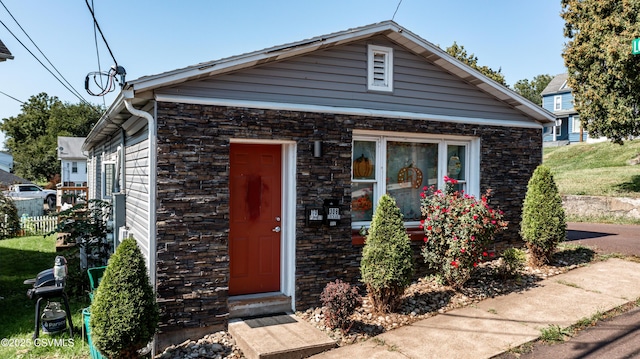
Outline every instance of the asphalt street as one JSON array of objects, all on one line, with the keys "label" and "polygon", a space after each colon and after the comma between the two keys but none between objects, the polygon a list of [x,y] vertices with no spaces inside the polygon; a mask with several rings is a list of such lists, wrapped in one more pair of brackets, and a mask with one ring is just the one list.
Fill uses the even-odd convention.
[{"label": "asphalt street", "polygon": [[625,225],[609,224],[587,223],[568,223],[567,230],[567,240],[571,243],[579,243],[590,247],[599,253],[618,253],[631,256],[632,255],[640,257],[640,225]]}]

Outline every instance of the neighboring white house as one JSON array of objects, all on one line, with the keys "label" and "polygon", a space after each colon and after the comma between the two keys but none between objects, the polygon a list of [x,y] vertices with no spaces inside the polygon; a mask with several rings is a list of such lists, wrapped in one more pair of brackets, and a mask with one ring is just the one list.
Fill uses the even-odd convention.
[{"label": "neighboring white house", "polygon": [[61,182],[63,186],[70,187],[79,187],[87,185],[87,158],[82,152],[81,148],[86,137],[68,137],[58,136],[58,158],[61,162]]},{"label": "neighboring white house", "polygon": [[13,171],[13,159],[12,155],[6,152],[2,151],[0,151],[0,170],[10,173]]}]

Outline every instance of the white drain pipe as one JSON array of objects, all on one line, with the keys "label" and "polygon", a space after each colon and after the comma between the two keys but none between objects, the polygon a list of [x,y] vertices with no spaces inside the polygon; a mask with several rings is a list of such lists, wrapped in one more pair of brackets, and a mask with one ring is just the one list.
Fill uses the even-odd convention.
[{"label": "white drain pipe", "polygon": [[135,108],[131,102],[134,98],[134,90],[123,90],[122,93],[126,109],[133,115],[146,119],[148,123],[149,159],[149,196],[148,219],[149,226],[148,230],[149,236],[149,250],[148,257],[149,261],[148,265],[150,274],[150,280],[155,292],[156,290],[156,230],[155,226],[156,222],[156,194],[157,190],[156,161],[156,144],[157,140],[156,125],[154,117],[150,113]]}]

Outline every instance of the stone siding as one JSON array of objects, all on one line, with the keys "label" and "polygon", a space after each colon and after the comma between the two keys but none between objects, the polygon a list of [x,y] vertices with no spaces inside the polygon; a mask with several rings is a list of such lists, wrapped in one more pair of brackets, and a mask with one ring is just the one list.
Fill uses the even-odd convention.
[{"label": "stone siding", "polygon": [[[496,127],[403,119],[223,107],[159,102],[157,110],[158,131],[157,266],[157,290],[161,313],[161,331],[192,329],[226,326],[228,313],[227,307],[229,268],[228,240],[229,200],[228,178],[229,138],[297,141],[296,157],[297,179],[296,198],[296,309],[302,310],[319,304],[319,295],[326,283],[337,278],[356,283],[359,277],[359,263],[362,247],[352,245],[350,219],[352,134],[354,129],[410,132],[481,137],[481,190],[494,189],[492,204],[505,212],[511,228],[500,237],[502,246],[517,243],[521,207],[529,177],[542,158],[541,129]],[[337,198],[340,202],[344,220],[335,227],[309,227],[305,225],[304,212],[306,206],[320,206],[327,198]],[[313,140],[322,140],[322,158],[313,158]]]}]

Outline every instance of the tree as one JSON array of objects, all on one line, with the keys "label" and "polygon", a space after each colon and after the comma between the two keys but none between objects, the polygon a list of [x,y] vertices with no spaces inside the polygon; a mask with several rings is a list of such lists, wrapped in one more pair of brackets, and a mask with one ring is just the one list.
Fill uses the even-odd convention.
[{"label": "tree", "polygon": [[528,183],[528,187],[523,206],[521,226],[521,235],[530,251],[530,263],[534,266],[539,266],[550,262],[558,244],[566,238],[566,227],[565,214],[562,205],[562,200],[550,170],[546,165],[540,165],[536,169]]},{"label": "tree", "polygon": [[382,313],[392,311],[399,305],[399,300],[405,289],[411,282],[411,277],[413,273],[413,266],[412,251],[409,237],[404,226],[403,216],[394,199],[389,194],[384,194],[379,201],[372,220],[363,251],[361,262],[361,270],[362,280],[366,285],[374,310]]},{"label": "tree", "polygon": [[22,105],[22,112],[16,116],[3,119],[0,129],[5,132],[6,136],[5,146],[12,155],[14,160],[14,172],[19,176],[36,181],[43,181],[51,179],[55,174],[59,173],[59,163],[57,159],[57,136],[85,137],[98,120],[103,110],[102,106],[83,104],[75,104],[63,103],[55,96],[51,97],[45,93],[41,93],[32,97]]},{"label": "tree", "polygon": [[564,35],[569,39],[564,48],[563,56],[568,72],[568,84],[573,90],[576,110],[580,113],[581,125],[589,132],[590,136],[605,136],[615,143],[622,144],[624,139],[640,135],[640,96],[640,58],[631,54],[631,41],[640,34],[640,0],[623,1],[613,0],[562,0],[562,17],[565,21]]},{"label": "tree", "polygon": [[479,71],[486,76],[506,87],[508,87],[505,81],[504,76],[501,72],[501,68],[496,71],[492,69],[487,66],[478,66],[478,58],[473,54],[468,54],[464,47],[455,42],[445,50],[448,54],[452,56],[473,68]]},{"label": "tree", "polygon": [[518,80],[514,85],[514,90],[519,94],[534,103],[541,106],[542,104],[542,98],[541,93],[546,87],[552,79],[552,76],[548,74],[542,74],[534,77],[531,82],[527,79]]},{"label": "tree", "polygon": [[159,311],[146,269],[145,260],[135,240],[131,237],[123,240],[111,258],[96,292],[91,308],[90,326],[93,344],[100,352],[111,358],[138,358],[137,351],[144,347],[154,336],[159,317]]}]

